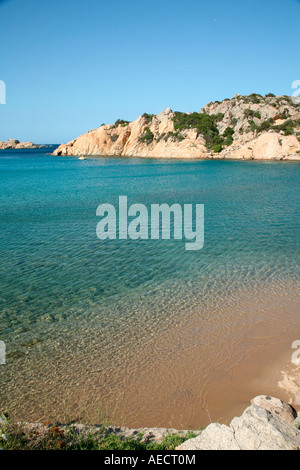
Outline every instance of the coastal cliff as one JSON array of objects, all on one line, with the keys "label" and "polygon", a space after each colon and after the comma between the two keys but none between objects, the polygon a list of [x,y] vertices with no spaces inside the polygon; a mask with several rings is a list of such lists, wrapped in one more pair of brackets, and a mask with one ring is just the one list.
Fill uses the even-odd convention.
[{"label": "coastal cliff", "polygon": [[62,144],[54,151],[53,155],[66,156],[78,155],[171,158],[248,159],[300,160],[300,105],[294,103],[289,96],[281,96],[252,94],[248,96],[236,95],[231,99],[226,99],[221,102],[211,102],[198,112],[188,113],[174,112],[169,108],[157,115],[143,114],[134,121],[130,122],[119,119],[113,124],[107,125],[103,124],[96,129],[91,130],[66,144]]}]

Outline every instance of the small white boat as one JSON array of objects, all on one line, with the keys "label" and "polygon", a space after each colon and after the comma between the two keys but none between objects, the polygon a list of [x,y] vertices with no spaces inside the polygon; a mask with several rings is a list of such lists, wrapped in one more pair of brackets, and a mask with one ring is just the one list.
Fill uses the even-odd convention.
[{"label": "small white boat", "polygon": [[82,155],[83,156],[79,157],[79,160],[85,160],[85,157]]}]

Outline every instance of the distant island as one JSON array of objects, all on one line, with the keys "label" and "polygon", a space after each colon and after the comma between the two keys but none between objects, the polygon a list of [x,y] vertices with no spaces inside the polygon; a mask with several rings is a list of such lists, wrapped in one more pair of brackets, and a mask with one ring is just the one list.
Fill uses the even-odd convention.
[{"label": "distant island", "polygon": [[44,145],[37,145],[30,141],[28,142],[20,142],[19,140],[13,139],[8,139],[6,142],[0,141],[0,150],[15,149],[35,149],[44,147]]},{"label": "distant island", "polygon": [[225,159],[242,159],[293,160],[300,161],[300,104],[295,104],[289,96],[276,96],[271,93],[264,96],[254,93],[246,96],[236,94],[234,98],[209,103],[198,112],[187,113],[179,112],[174,112],[169,108],[157,115],[145,113],[132,122],[119,119],[113,124],[107,125],[103,124],[96,129],[91,130],[66,144],[62,144],[54,151],[53,155],[62,156],[79,156],[77,155],[171,158],[202,158]]}]

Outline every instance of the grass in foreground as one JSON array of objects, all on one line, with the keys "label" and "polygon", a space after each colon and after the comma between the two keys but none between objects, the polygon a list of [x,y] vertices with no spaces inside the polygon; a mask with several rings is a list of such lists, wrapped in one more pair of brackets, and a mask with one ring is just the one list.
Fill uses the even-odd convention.
[{"label": "grass in foreground", "polygon": [[5,450],[173,450],[186,440],[197,436],[192,431],[185,435],[179,434],[167,434],[163,439],[161,443],[143,441],[143,434],[137,434],[134,438],[130,437],[124,438],[113,433],[105,434],[105,427],[103,427],[99,433],[87,435],[81,435],[79,429],[70,429],[63,431],[57,426],[44,428],[41,432],[35,429],[29,430],[25,426],[13,424],[8,422],[0,427],[0,447]]}]

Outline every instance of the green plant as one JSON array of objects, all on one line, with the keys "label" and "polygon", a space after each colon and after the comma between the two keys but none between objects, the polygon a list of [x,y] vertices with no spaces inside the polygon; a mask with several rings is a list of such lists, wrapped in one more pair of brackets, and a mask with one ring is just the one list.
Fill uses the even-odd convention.
[{"label": "green plant", "polygon": [[210,148],[216,153],[220,153],[222,150],[222,145],[220,144],[215,144],[217,145],[214,145]]},{"label": "green plant", "polygon": [[160,142],[166,135],[165,131],[164,133],[160,134],[157,139],[157,142]]},{"label": "green plant", "polygon": [[224,137],[232,137],[234,133],[234,129],[231,127],[227,127],[223,134]]},{"label": "green plant", "polygon": [[217,144],[221,144],[222,139],[220,138],[218,129],[215,123],[214,115],[210,115],[206,113],[198,113],[194,112],[190,114],[183,113],[179,112],[175,112],[173,119],[174,125],[174,129],[179,132],[186,129],[196,129],[198,135],[202,134],[206,142],[206,147],[211,148]]},{"label": "green plant", "polygon": [[139,141],[145,143],[149,144],[153,141],[154,137],[154,135],[152,131],[147,127],[145,130],[144,134],[140,137],[139,136]]},{"label": "green plant", "polygon": [[171,131],[167,133],[164,138],[164,139],[166,143],[169,138],[173,138],[175,140],[179,141],[179,142],[185,139],[185,137],[179,132],[171,132]]},{"label": "green plant", "polygon": [[215,122],[219,122],[223,120],[224,116],[224,113],[218,113],[215,115],[211,115]]},{"label": "green plant", "polygon": [[233,143],[233,138],[234,132],[235,132],[233,128],[228,126],[224,132],[223,135],[224,139],[225,137],[224,144],[224,145],[229,146]]},{"label": "green plant", "polygon": [[247,119],[251,117],[257,117],[255,118],[261,119],[261,115],[259,111],[255,111],[251,109],[247,109],[244,111],[244,115]]},{"label": "green plant", "polygon": [[172,434],[168,433],[162,440],[161,444],[155,443],[152,444],[149,450],[174,450],[174,449],[185,441],[192,438],[196,437],[196,434],[190,431],[184,437],[182,433],[174,434]]},{"label": "green plant", "polygon": [[249,121],[250,126],[252,132],[256,131],[257,133],[258,134],[262,132],[270,130],[274,130],[278,132],[283,131],[285,135],[292,135],[294,132],[294,128],[296,125],[297,121],[294,121],[290,119],[279,125],[274,125],[274,121],[272,118],[262,122],[260,125],[256,125],[253,121]]},{"label": "green plant", "polygon": [[273,126],[272,128],[277,131],[283,131],[285,135],[292,135],[294,132],[294,124],[293,120],[290,119],[283,123],[284,124]]},{"label": "green plant", "polygon": [[253,122],[255,121],[249,121],[249,122],[251,129],[252,132],[256,131],[258,133],[269,130],[273,128],[273,123],[274,123],[273,119],[269,119],[269,120],[264,121],[259,125],[257,125]]},{"label": "green plant", "polygon": [[151,122],[155,116],[154,114],[150,114],[144,113],[142,116],[146,121]]},{"label": "green plant", "polygon": [[109,136],[111,137],[110,138],[112,142],[115,142],[118,138],[118,134],[113,134]]},{"label": "green plant", "polygon": [[126,126],[129,122],[130,121],[121,120],[123,119],[119,119],[115,122],[115,126],[122,125],[122,126]]},{"label": "green plant", "polygon": [[37,428],[20,424],[11,424],[5,421],[5,425],[1,425],[0,442],[0,447],[6,450],[173,450],[186,440],[197,436],[193,432],[173,434],[169,433],[162,439],[161,443],[148,441],[143,439],[143,433],[139,433],[132,437],[124,437],[112,432],[108,432],[106,426],[101,426],[94,432],[86,434],[79,429],[71,426],[63,427],[56,425]]},{"label": "green plant", "polygon": [[248,96],[249,101],[253,103],[254,104],[259,104],[261,102],[262,96],[259,94],[253,93]]},{"label": "green plant", "polygon": [[288,108],[286,108],[284,109],[283,118],[286,119],[291,117],[291,116]]}]

